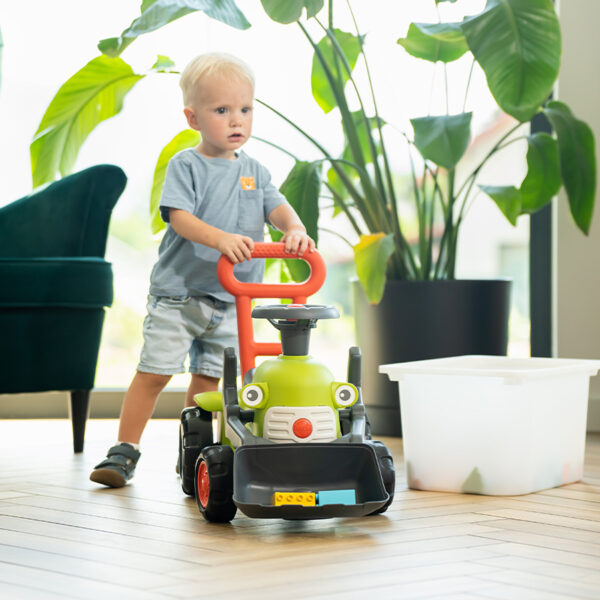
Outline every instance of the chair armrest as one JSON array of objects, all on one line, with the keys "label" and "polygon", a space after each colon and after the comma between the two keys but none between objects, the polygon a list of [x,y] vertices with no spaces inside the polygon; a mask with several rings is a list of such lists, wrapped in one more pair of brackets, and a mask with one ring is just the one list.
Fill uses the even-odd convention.
[{"label": "chair armrest", "polygon": [[0,258],[0,308],[56,306],[78,308],[99,308],[111,305],[113,300],[113,277],[111,264],[103,259],[94,257],[54,258]]}]

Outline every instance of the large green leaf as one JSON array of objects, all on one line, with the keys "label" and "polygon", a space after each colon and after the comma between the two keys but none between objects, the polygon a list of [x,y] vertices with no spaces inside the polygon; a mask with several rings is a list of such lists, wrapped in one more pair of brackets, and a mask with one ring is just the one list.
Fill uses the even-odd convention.
[{"label": "large green leaf", "polygon": [[[320,193],[322,161],[311,162],[297,161],[279,189],[294,209],[307,229],[308,235],[318,244],[319,197]],[[311,271],[306,262],[297,260],[285,260],[292,278],[296,281],[304,281]],[[284,235],[280,232],[272,232],[271,236],[274,241],[279,241]]]},{"label": "large green leaf", "polygon": [[158,55],[155,64],[151,67],[152,71],[160,73],[178,73],[178,71],[174,70],[175,63],[168,57],[164,55]]},{"label": "large green leaf", "polygon": [[285,24],[291,23],[299,20],[302,14],[303,9],[306,8],[307,18],[313,17],[323,8],[324,0],[261,0],[264,9],[268,16],[273,20],[280,23]]},{"label": "large green leaf", "polygon": [[595,144],[593,132],[587,124],[575,118],[568,106],[560,101],[550,101],[546,106],[544,111],[557,135],[561,175],[567,194],[571,213],[576,224],[583,233],[588,234],[591,224],[594,206],[596,185],[596,169]]},{"label": "large green leaf", "polygon": [[508,220],[514,227],[517,223],[517,219],[521,214],[521,194],[520,190],[513,186],[494,186],[480,185],[479,188],[491,197]]},{"label": "large green leaf", "polygon": [[418,23],[411,23],[405,38],[398,39],[397,43],[403,46],[407,52],[413,56],[433,62],[440,61],[446,63],[454,61],[461,57],[469,50],[459,23],[438,23],[434,24]]},{"label": "large green leaf", "polygon": [[123,31],[119,37],[108,38],[100,41],[98,45],[99,50],[106,55],[114,57],[119,56],[128,45],[141,35],[154,31],[177,19],[193,12],[201,11],[212,18],[238,29],[249,29],[250,24],[233,0],[144,0],[141,7],[141,15],[132,22],[128,28]]},{"label": "large green leaf", "polygon": [[319,200],[321,180],[322,161],[309,162],[303,161],[297,161],[281,186],[280,191],[297,213],[305,226],[308,234],[317,242],[318,237]]},{"label": "large green leaf", "polygon": [[392,234],[376,233],[375,234],[363,235],[358,244],[354,246],[354,251],[357,274],[368,300],[372,304],[377,304],[381,299],[385,290],[387,262],[394,250],[394,242]]},{"label": "large green leaf", "polygon": [[[311,82],[313,96],[323,111],[327,113],[337,106],[334,94],[321,62],[315,52],[312,65]],[[329,37],[325,36],[319,43],[318,46],[331,72],[340,76],[336,80],[342,90],[350,77],[343,65]],[[343,52],[349,66],[353,69],[361,50],[361,46],[359,38],[350,33],[335,29],[333,33],[336,40]]]},{"label": "large green leaf", "polygon": [[201,140],[201,136],[199,132],[190,129],[186,129],[178,133],[161,151],[155,167],[153,178],[150,207],[151,219],[151,228],[153,235],[165,228],[165,223],[162,219],[160,214],[159,205],[167,169],[168,163],[173,156],[178,152],[184,149],[197,146]]},{"label": "large green leaf", "polygon": [[60,88],[48,107],[38,128],[30,147],[33,181],[34,187],[55,179],[59,173],[64,176],[71,171],[81,146],[93,129],[101,122],[119,113],[122,109],[124,97],[144,75],[135,74],[129,65],[119,58],[100,56],[91,61],[73,76]]},{"label": "large green leaf", "polygon": [[519,189],[513,186],[491,186],[479,185],[480,189],[491,197],[512,225],[516,225],[518,217],[523,214],[532,214],[550,202],[562,185],[559,173],[558,149],[556,140],[546,133],[537,133],[527,138],[528,145],[527,160],[528,169]]},{"label": "large green leaf", "polygon": [[159,1],[160,0],[143,0],[142,3],[140,11],[142,13],[146,11],[152,5]]},{"label": "large green leaf", "polygon": [[424,158],[431,161],[440,166],[450,169],[454,167],[463,155],[468,145],[472,112],[455,115],[427,117],[412,119],[411,123],[413,127],[415,136],[414,142],[416,147]]},{"label": "large green leaf", "polygon": [[560,174],[557,141],[547,133],[537,133],[527,138],[528,145],[527,158],[528,171],[520,187],[521,197],[521,212],[526,213],[534,213],[552,200],[562,185]]},{"label": "large green leaf", "polygon": [[488,0],[484,12],[465,21],[461,26],[470,49],[486,75],[488,86],[495,100],[504,111],[522,122],[529,121],[550,94],[559,72],[561,52],[561,37],[559,23],[552,0]]}]

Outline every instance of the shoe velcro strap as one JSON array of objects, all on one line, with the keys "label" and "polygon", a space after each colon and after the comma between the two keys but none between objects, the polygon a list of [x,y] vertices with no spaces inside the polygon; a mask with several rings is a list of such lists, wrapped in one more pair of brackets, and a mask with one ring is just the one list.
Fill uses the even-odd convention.
[{"label": "shoe velcro strap", "polygon": [[110,448],[107,453],[107,457],[117,456],[120,455],[130,459],[137,462],[142,453],[136,450],[132,447],[128,445],[123,444],[119,444]]},{"label": "shoe velcro strap", "polygon": [[131,459],[121,454],[114,454],[109,457],[105,458],[102,462],[95,466],[95,469],[119,467],[125,469],[126,471],[135,465],[135,462]]}]

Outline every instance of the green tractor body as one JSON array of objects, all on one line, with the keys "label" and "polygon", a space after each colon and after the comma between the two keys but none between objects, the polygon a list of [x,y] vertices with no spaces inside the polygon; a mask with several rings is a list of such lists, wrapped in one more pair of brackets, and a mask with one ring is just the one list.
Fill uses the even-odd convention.
[{"label": "green tractor body", "polygon": [[308,354],[309,333],[319,318],[334,318],[339,316],[335,307],[316,305],[276,305],[255,307],[252,317],[267,318],[281,333],[282,353],[275,358],[267,359],[254,369],[248,369],[244,379],[251,380],[238,391],[236,351],[228,347],[224,354],[223,391],[195,395],[198,407],[185,409],[182,416],[180,465],[184,492],[195,494],[199,509],[207,520],[214,522],[229,522],[239,509],[249,517],[264,518],[307,519],[359,516],[384,512],[393,500],[394,474],[392,459],[384,444],[371,440],[360,390],[360,350],[355,347],[349,351],[348,381],[337,382],[328,368]]}]

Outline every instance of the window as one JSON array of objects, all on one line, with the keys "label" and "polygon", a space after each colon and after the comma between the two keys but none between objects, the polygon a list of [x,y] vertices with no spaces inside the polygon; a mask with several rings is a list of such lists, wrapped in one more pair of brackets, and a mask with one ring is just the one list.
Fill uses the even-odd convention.
[{"label": "window", "polygon": [[[152,74],[137,84],[127,98],[122,113],[97,127],[82,148],[75,169],[102,162],[120,164],[128,175],[128,185],[113,214],[107,257],[113,264],[115,276],[115,303],[107,315],[96,383],[97,387],[127,387],[137,364],[150,270],[156,257],[158,243],[150,238],[148,208],[152,174],[160,149],[178,132],[186,128],[176,74]],[[0,176],[3,182],[3,204],[30,191],[29,144],[47,106],[60,84],[97,54],[97,40],[116,35],[139,14],[139,0],[110,0],[92,5],[72,0],[49,3],[34,2],[35,18],[31,19],[32,4],[7,3],[0,13],[0,20],[5,44],[0,95]],[[243,33],[210,20],[201,14],[188,15],[157,32],[139,38],[122,56],[138,72],[148,71],[159,53],[168,55],[181,69],[192,56],[208,50],[222,50],[241,56],[254,68],[257,78],[257,97],[269,102],[332,148],[341,148],[337,114],[324,115],[312,98],[309,85],[312,55],[302,33],[294,26],[283,27],[268,21],[258,3],[239,3],[253,26]],[[412,20],[435,21],[435,3],[392,3],[379,0],[374,3],[352,3],[362,30],[368,32],[366,43],[382,117],[409,132],[408,118],[439,110],[443,84],[441,73],[437,73],[434,88],[421,82],[428,66],[404,57],[403,50],[394,44]],[[517,276],[521,282],[528,236],[526,222],[512,229],[487,197],[479,195],[461,232],[458,277]],[[329,266],[328,283],[314,302],[335,303],[344,315],[341,320],[320,323],[312,338],[312,353],[330,363],[336,377],[343,378],[348,347],[354,343],[349,277],[353,274],[351,249],[334,235],[323,233],[319,244]],[[254,134],[294,150],[304,160],[319,156],[311,145],[262,106],[256,106]],[[484,120],[474,123],[475,143],[485,147],[487,134],[507,125],[495,112],[484,88],[482,74],[474,73],[472,101],[483,107]],[[291,158],[254,139],[244,148],[268,166],[276,184],[281,184],[292,164]],[[514,347],[516,353],[528,353],[528,316],[522,309],[528,289],[520,282],[518,294],[513,294],[521,339]],[[408,170],[404,147],[394,130],[389,130],[390,143],[400,143],[393,167],[400,175]],[[459,79],[466,80],[470,63],[458,63],[449,69]],[[460,111],[463,92],[451,92],[451,110]],[[176,387],[186,386],[186,376],[177,376],[170,385]],[[480,10],[483,0],[472,0],[473,11]],[[331,228],[341,231],[345,227],[338,218]],[[352,25],[340,19],[339,28],[352,30]],[[439,9],[456,10],[451,2]],[[323,210],[324,224],[329,218],[329,211]],[[496,165],[499,174],[505,171],[501,164]]]}]

